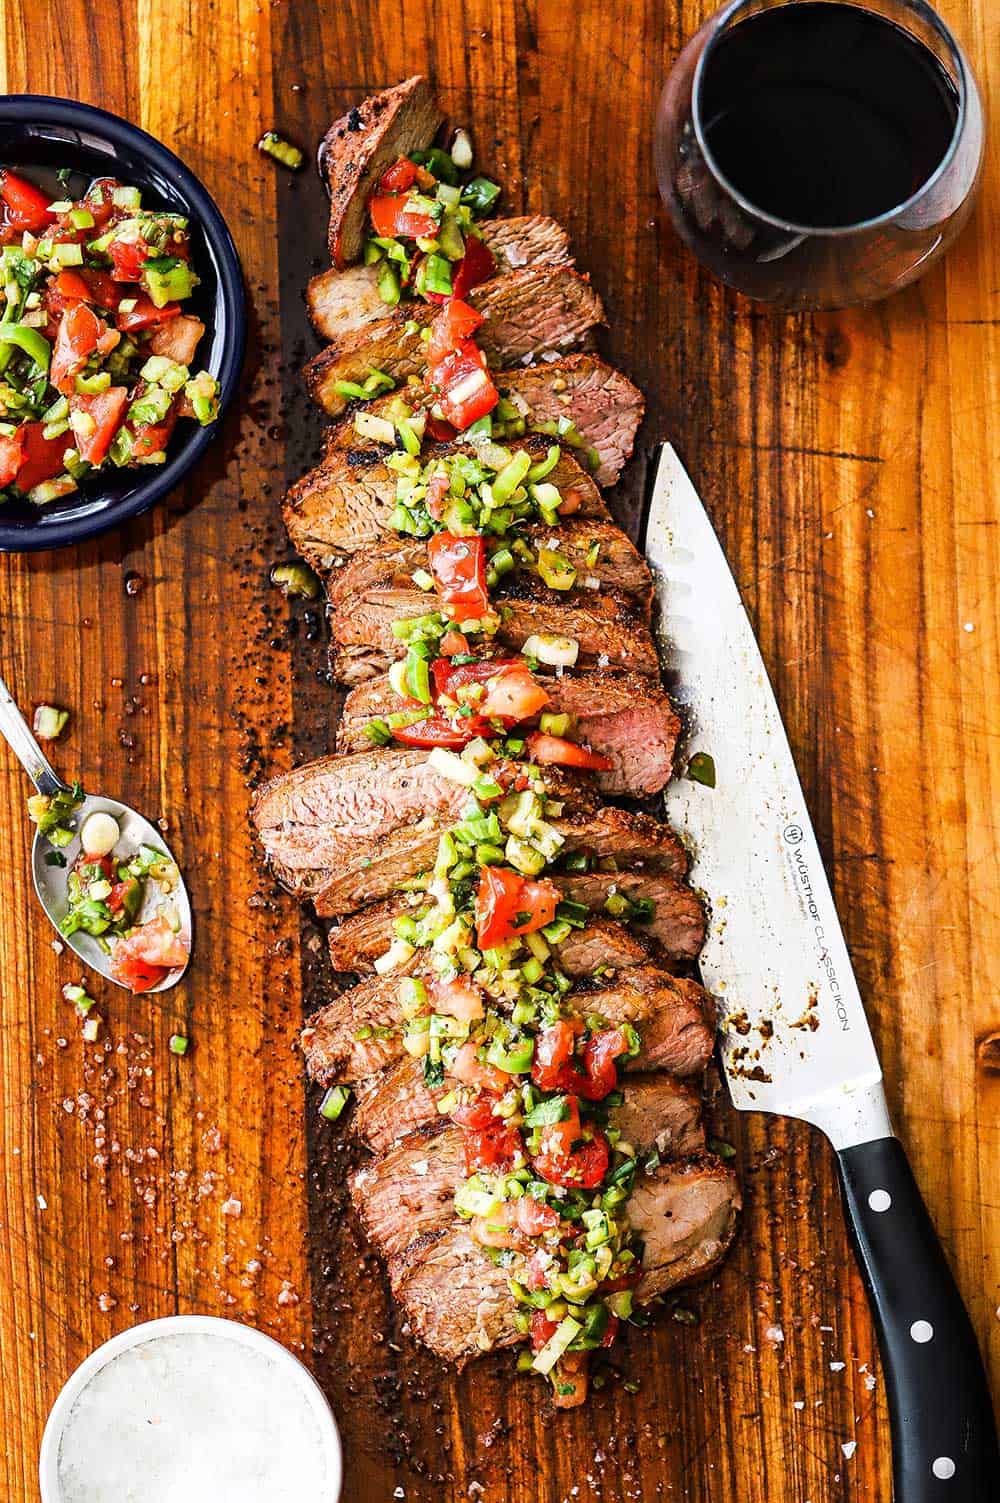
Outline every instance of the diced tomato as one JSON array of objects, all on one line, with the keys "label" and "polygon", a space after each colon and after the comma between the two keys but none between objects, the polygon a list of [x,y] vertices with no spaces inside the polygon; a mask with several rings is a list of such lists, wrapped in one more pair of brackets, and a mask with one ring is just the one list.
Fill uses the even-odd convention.
[{"label": "diced tomato", "polygon": [[549,696],[524,664],[515,664],[501,668],[487,680],[485,696],[478,702],[477,709],[479,714],[487,718],[500,718],[513,724],[533,717],[549,704]]},{"label": "diced tomato", "polygon": [[436,980],[431,982],[429,987],[433,1011],[456,1019],[463,1022],[471,1022],[483,1018],[485,1014],[482,989],[471,981],[455,979],[450,981]]},{"label": "diced tomato", "polygon": [[163,966],[169,969],[184,965],[188,958],[188,948],[182,938],[171,927],[165,916],[159,914],[116,943],[116,950],[123,944],[128,945],[131,955],[147,964]]},{"label": "diced tomato", "polygon": [[114,883],[111,892],[106,901],[111,911],[116,913],[122,910],[131,896],[135,893],[139,886],[138,879],[130,877],[123,881]]},{"label": "diced tomato", "polygon": [[468,724],[459,726],[440,716],[433,716],[393,731],[394,738],[402,744],[417,747],[430,747],[439,746],[451,749],[460,749],[467,745],[476,733]]},{"label": "diced tomato", "polygon": [[468,641],[462,633],[452,629],[445,633],[439,644],[440,651],[446,656],[455,656],[468,652]]},{"label": "diced tomato", "polygon": [[[433,660],[430,669],[437,699],[443,696],[462,702],[468,697],[460,692],[471,685],[484,685],[505,666],[517,664],[518,659],[483,659],[455,666],[446,657]],[[478,703],[469,696],[468,703]]]},{"label": "diced tomato", "polygon": [[446,532],[438,532],[428,540],[428,559],[446,615],[458,620],[479,619],[489,611],[489,597],[486,583],[485,540],[482,536],[462,537]]},{"label": "diced tomato", "polygon": [[141,275],[143,263],[151,255],[151,247],[143,240],[128,241],[116,239],[111,242],[108,252],[112,262],[112,278],[116,281],[137,282]]},{"label": "diced tomato", "polygon": [[456,438],[456,428],[451,424],[429,413],[426,423],[426,432],[429,438],[437,442],[448,442]]},{"label": "diced tomato", "polygon": [[553,1207],[536,1199],[530,1195],[525,1195],[513,1203],[515,1210],[515,1224],[526,1236],[535,1237],[559,1227],[561,1219],[557,1210]]},{"label": "diced tomato", "polygon": [[23,457],[23,444],[22,429],[17,429],[13,435],[0,434],[0,487],[7,486],[14,481],[21,466]]},{"label": "diced tomato", "polygon": [[530,1322],[530,1338],[532,1351],[537,1353],[543,1348],[555,1333],[558,1327],[558,1322],[552,1320],[545,1314],[544,1310],[538,1309],[532,1311]]},{"label": "diced tomato", "polygon": [[64,300],[78,300],[87,301],[91,300],[91,292],[87,282],[81,273],[70,269],[63,269],[54,279],[52,284],[56,293]]},{"label": "diced tomato", "polygon": [[64,434],[56,438],[44,439],[43,432],[45,425],[41,422],[27,422],[17,430],[22,446],[22,461],[16,476],[16,484],[21,491],[28,492],[35,486],[64,472],[63,454],[72,444],[71,436]]},{"label": "diced tomato", "polygon": [[496,273],[496,262],[492,253],[482,240],[470,235],[465,244],[465,254],[453,272],[452,281],[453,297],[462,298],[474,287],[490,279]]},{"label": "diced tomato", "polygon": [[476,902],[476,923],[479,947],[487,950],[516,937],[534,932],[553,921],[560,898],[559,889],[548,879],[528,880],[506,867],[486,866],[482,868]]},{"label": "diced tomato", "polygon": [[499,393],[485,365],[485,358],[473,341],[469,340],[456,352],[448,356],[432,369],[431,374],[443,415],[459,432],[463,431],[494,408],[499,400]]},{"label": "diced tomato", "polygon": [[103,227],[113,216],[117,218],[128,217],[131,211],[120,208],[113,203],[112,195],[114,190],[121,186],[117,179],[106,177],[95,180],[91,185],[83,201],[83,205],[90,211],[94,218],[96,227]]},{"label": "diced tomato", "polygon": [[159,423],[142,425],[134,430],[132,456],[136,460],[144,459],[165,450],[179,416],[179,405],[175,400],[165,418]]},{"label": "diced tomato", "polygon": [[453,1121],[463,1128],[480,1130],[490,1127],[498,1120],[492,1111],[497,1098],[484,1092],[477,1100],[469,1104],[461,1104],[454,1108],[450,1115]]},{"label": "diced tomato", "polygon": [[551,1090],[563,1089],[563,1073],[572,1057],[577,1038],[585,1030],[581,1019],[561,1019],[542,1031],[537,1037],[531,1073],[533,1082],[542,1089]]},{"label": "diced tomato", "polygon": [[435,238],[439,226],[430,215],[418,210],[412,210],[407,207],[410,201],[408,195],[386,194],[377,194],[369,201],[369,212],[376,234],[382,237],[399,238]]},{"label": "diced tomato", "polygon": [[128,939],[121,939],[115,944],[110,961],[110,970],[113,977],[134,993],[145,992],[158,985],[169,972],[169,968],[148,964],[122,948],[128,943]]},{"label": "diced tomato", "polygon": [[[116,325],[122,332],[129,333],[164,323],[180,315],[180,303],[168,303],[162,307],[156,307],[145,293],[136,291],[134,295],[135,307],[129,311],[119,310],[116,315]],[[124,295],[120,293],[119,300]]]},{"label": "diced tomato", "polygon": [[417,165],[406,157],[402,157],[380,177],[378,185],[381,194],[401,193],[411,188],[417,178]]},{"label": "diced tomato", "polygon": [[74,390],[73,378],[81,371],[90,355],[96,350],[105,325],[84,302],[75,302],[67,306],[60,322],[49,373],[50,380],[55,387],[66,395]]},{"label": "diced tomato", "polygon": [[480,1130],[466,1130],[464,1137],[464,1145],[467,1174],[471,1175],[481,1170],[511,1169],[519,1157],[523,1158],[523,1142],[517,1129],[509,1126],[500,1119],[495,1119],[496,1125]]},{"label": "diced tomato", "polygon": [[53,218],[48,209],[49,196],[33,184],[6,169],[0,175],[0,197],[3,201],[5,221],[15,229],[34,231],[44,228]]},{"label": "diced tomato", "polygon": [[607,1171],[610,1160],[609,1144],[603,1134],[596,1130],[592,1139],[566,1152],[560,1147],[547,1148],[545,1139],[551,1128],[543,1128],[542,1133],[542,1150],[533,1160],[533,1167],[540,1177],[550,1183],[568,1188],[592,1189],[599,1185]]},{"label": "diced tomato", "polygon": [[115,866],[114,860],[110,854],[101,857],[93,856],[88,856],[81,850],[74,864],[74,869],[79,875],[85,868],[89,868],[89,879],[94,880],[93,868],[99,869],[103,877],[109,881],[113,879]]},{"label": "diced tomato", "polygon": [[427,344],[426,353],[428,364],[433,369],[442,361],[461,349],[483,322],[483,316],[460,298],[453,296],[447,302],[442,311],[434,320],[431,326],[431,337]]},{"label": "diced tomato", "polygon": [[528,737],[527,745],[530,758],[538,764],[555,764],[592,770],[609,770],[613,764],[611,759],[565,738],[541,732],[537,732]]},{"label": "diced tomato", "polygon": [[94,426],[88,432],[73,430],[77,449],[82,460],[94,465],[100,464],[105,457],[116,432],[122,421],[129,399],[128,388],[112,386],[103,392],[91,395],[75,394],[70,401],[71,412],[84,412],[92,421]]},{"label": "diced tomato", "polygon": [[507,1074],[493,1065],[481,1063],[477,1057],[478,1047],[474,1039],[469,1039],[459,1049],[447,1073],[463,1084],[478,1087],[497,1094],[503,1094],[511,1082]]},{"label": "diced tomato", "polygon": [[583,1049],[583,1068],[587,1078],[586,1088],[579,1090],[588,1100],[595,1101],[603,1100],[617,1085],[617,1070],[615,1061],[628,1052],[628,1041],[622,1028],[599,1031],[588,1040]]}]

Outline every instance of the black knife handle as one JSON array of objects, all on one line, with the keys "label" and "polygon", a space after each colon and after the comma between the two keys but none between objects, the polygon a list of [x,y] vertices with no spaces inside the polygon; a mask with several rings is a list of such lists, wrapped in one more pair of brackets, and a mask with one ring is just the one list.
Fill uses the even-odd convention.
[{"label": "black knife handle", "polygon": [[891,1419],[895,1503],[996,1503],[1000,1496],[1000,1455],[995,1418],[986,1376],[974,1331],[900,1142],[891,1136],[837,1152],[850,1230],[875,1317]]}]

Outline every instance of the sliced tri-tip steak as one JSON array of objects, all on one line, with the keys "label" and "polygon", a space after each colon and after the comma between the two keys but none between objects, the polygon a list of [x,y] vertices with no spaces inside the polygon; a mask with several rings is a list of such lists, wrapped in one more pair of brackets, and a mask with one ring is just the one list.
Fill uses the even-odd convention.
[{"label": "sliced tri-tip steak", "polygon": [[[574,716],[573,738],[612,760],[612,768],[594,775],[598,788],[608,796],[644,797],[661,791],[671,776],[680,720],[668,696],[651,677],[618,670],[580,668],[559,676],[547,674],[539,679],[549,696],[549,712]],[[398,698],[384,673],[353,688],[347,695],[337,727],[337,749],[343,752],[363,750],[372,744],[365,728],[372,717],[381,719],[399,708]]]},{"label": "sliced tri-tip steak", "polygon": [[[520,651],[533,635],[561,636],[577,642],[580,661],[604,667],[613,664],[653,677],[659,670],[657,651],[650,631],[628,598],[611,591],[597,593],[576,589],[560,594],[533,580],[509,576],[493,594],[501,620],[495,640],[510,650]],[[425,616],[433,606],[427,594],[414,585],[407,589],[386,585],[343,594],[331,616],[331,670],[338,682],[351,686],[386,670],[393,660],[407,655],[407,643],[393,633],[393,622]]]},{"label": "sliced tri-tip steak", "polygon": [[[499,391],[517,407],[528,431],[554,434],[561,419],[571,422],[583,444],[580,454],[600,487],[612,486],[631,453],[644,410],[644,397],[629,379],[592,353],[580,352],[560,360],[500,371],[493,376]],[[354,449],[360,442],[351,420],[338,424],[329,440],[340,449]],[[384,417],[398,396],[391,394],[368,404],[365,411]],[[406,391],[407,402],[420,402],[419,393]]]},{"label": "sliced tri-tip steak", "polygon": [[[639,617],[648,623],[652,594],[652,578],[647,564],[626,534],[612,523],[572,518],[554,528],[539,522],[519,527],[518,533],[536,555],[541,548],[558,553],[576,570],[576,598],[586,599],[583,590],[595,593],[608,589],[629,597]],[[395,534],[356,554],[328,581],[329,602],[338,610],[357,593],[377,588],[410,588],[415,570],[428,570],[427,541]],[[534,580],[545,589],[534,570],[521,568],[518,576]],[[547,598],[557,603],[566,593],[552,590],[545,593]]]},{"label": "sliced tri-tip steak", "polygon": [[[389,519],[394,507],[398,476],[384,463],[391,451],[386,445],[340,448],[328,439],[323,460],[287,491],[283,512],[285,524],[295,549],[318,571],[325,574],[358,552],[380,542],[389,528]],[[593,479],[585,472],[571,450],[562,449],[560,459],[547,478],[575,508],[575,517],[608,521],[607,509]],[[536,463],[545,459],[553,440],[531,435],[504,445],[512,455],[524,449]],[[425,462],[458,454],[476,455],[477,449],[472,443],[425,444],[421,454]],[[348,426],[358,446],[366,444]]]},{"label": "sliced tri-tip steak", "polygon": [[[605,320],[602,302],[586,276],[568,267],[530,266],[489,279],[471,291],[464,300],[483,317],[474,338],[490,366],[499,369],[566,352],[580,345],[590,331]],[[334,418],[344,412],[353,400],[336,389],[341,382],[361,383],[375,370],[401,382],[412,376],[422,378],[427,368],[427,345],[420,332],[429,327],[440,311],[436,305],[417,300],[396,307],[378,322],[346,334],[311,359],[303,370],[308,394]]]},{"label": "sliced tri-tip steak", "polygon": [[[435,1124],[412,1133],[350,1177],[352,1204],[367,1234],[386,1259],[403,1252],[414,1240],[430,1231],[445,1228],[455,1220],[454,1195],[466,1174],[463,1131],[450,1125]],[[701,1120],[701,1101],[696,1091],[678,1081],[662,1075],[630,1077],[622,1105],[609,1109],[608,1124],[621,1133],[621,1139],[639,1151],[656,1148],[663,1159],[687,1158],[705,1149],[705,1135]]]},{"label": "sliced tri-tip steak", "polygon": [[[611,980],[585,983],[567,996],[566,1007],[584,1017],[602,1019],[609,1027],[630,1022],[640,1030],[642,1046],[637,1058],[628,1062],[627,1069],[665,1070],[689,1076],[703,1068],[713,1047],[717,1011],[713,999],[694,982],[673,977],[651,964],[626,970]],[[325,1085],[347,1084],[370,1077],[407,1056],[402,1043],[402,1014],[398,998],[399,976],[369,977],[336,998],[311,1017],[300,1038],[310,1076]]]},{"label": "sliced tri-tip steak", "polygon": [[[388,1261],[391,1290],[404,1311],[412,1334],[437,1354],[461,1367],[480,1354],[517,1344],[523,1338],[516,1325],[517,1306],[507,1284],[507,1274],[475,1244],[466,1226],[456,1223],[444,1229],[427,1233]],[[649,1231],[643,1258],[644,1275],[636,1293],[643,1304],[668,1290],[710,1274],[717,1267],[733,1238],[741,1201],[736,1174],[707,1154],[689,1161],[665,1165],[642,1181],[641,1228]]]},{"label": "sliced tri-tip steak", "polygon": [[644,1242],[643,1277],[636,1290],[637,1299],[644,1304],[673,1288],[711,1272],[721,1261],[734,1237],[738,1212],[742,1204],[738,1180],[733,1169],[707,1153],[680,1167],[665,1165],[652,1176],[638,1176],[628,1206],[629,1220]]},{"label": "sliced tri-tip steak", "polygon": [[[448,823],[427,816],[418,826],[397,830],[373,842],[353,846],[334,868],[313,865],[309,860],[307,841],[294,842],[290,853],[295,864],[289,866],[283,858],[280,839],[270,853],[274,874],[295,894],[312,898],[318,917],[336,917],[389,896],[400,884],[432,868],[440,835]],[[687,854],[682,844],[666,826],[649,816],[631,813],[609,806],[590,813],[577,813],[548,821],[563,836],[565,853],[587,852],[599,859],[615,859],[621,870],[640,869],[681,878],[686,870]]]},{"label": "sliced tri-tip steak", "polygon": [[[284,870],[336,870],[340,862],[362,860],[378,853],[384,841],[401,832],[406,837],[426,820],[433,829],[459,821],[470,796],[468,787],[437,772],[422,749],[390,748],[340,756],[327,756],[302,765],[271,780],[258,791],[252,804],[252,817],[269,858]],[[554,768],[543,770],[544,788],[563,802],[565,811],[593,812],[597,801],[585,777]],[[491,766],[491,776],[505,788],[523,778],[523,765],[499,758]]]},{"label": "sliced tri-tip steak", "polygon": [[429,146],[443,118],[426,78],[417,74],[396,86],[374,94],[331,124],[321,144],[318,162],[330,196],[329,251],[335,267],[344,268],[361,255],[365,236],[367,203],[382,174],[400,158]]},{"label": "sliced tri-tip steak", "polygon": [[[556,948],[561,969],[573,978],[592,975],[600,966],[602,974],[661,960],[657,945],[648,936],[631,931],[616,921],[594,915],[583,929],[574,929]],[[401,894],[342,919],[329,933],[329,950],[333,969],[339,972],[365,974],[372,970],[375,962],[393,942],[395,919],[402,914],[420,912],[426,901],[420,894]],[[396,974],[423,974],[426,958],[419,949],[412,960]]]},{"label": "sliced tri-tip steak", "polygon": [[[378,292],[379,266],[358,264],[342,270],[332,268],[313,277],[307,285],[306,301],[312,322],[320,335],[335,342],[385,318],[388,306]],[[554,218],[541,215],[524,215],[482,221],[478,227],[497,264],[498,275],[528,266],[567,266],[572,264],[567,233]]]},{"label": "sliced tri-tip steak", "polygon": [[690,962],[696,958],[703,943],[705,931],[705,911],[700,897],[685,883],[667,880],[662,874],[653,872],[630,872],[623,870],[613,873],[598,871],[582,874],[562,874],[556,878],[565,898],[584,904],[593,911],[601,911],[609,900],[620,895],[632,901],[639,900],[653,904],[651,917],[642,923],[642,931],[656,941],[661,950],[675,962]]}]

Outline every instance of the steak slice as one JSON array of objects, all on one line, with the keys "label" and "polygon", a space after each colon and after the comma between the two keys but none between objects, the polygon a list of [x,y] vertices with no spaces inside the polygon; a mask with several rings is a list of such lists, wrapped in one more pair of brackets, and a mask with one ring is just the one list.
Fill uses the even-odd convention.
[{"label": "steak slice", "polygon": [[634,1191],[628,1205],[630,1222],[644,1241],[643,1276],[635,1293],[643,1304],[677,1286],[710,1273],[723,1258],[735,1235],[737,1214],[742,1204],[736,1172],[707,1153],[678,1168],[664,1165],[652,1177],[637,1176]]},{"label": "steak slice", "polygon": [[[400,831],[407,836],[425,820],[434,828],[457,823],[469,798],[469,788],[435,772],[423,749],[391,748],[342,756],[328,756],[309,762],[271,780],[255,794],[251,814],[268,856],[286,871],[335,869],[342,860],[360,861],[378,852],[385,839]],[[572,809],[590,813],[597,802],[585,779],[559,769],[545,769],[544,788]],[[506,788],[523,773],[522,764],[500,759],[491,764],[491,775]]]},{"label": "steak slice", "polygon": [[[386,318],[387,305],[378,292],[378,266],[358,264],[341,271],[335,267],[312,278],[307,285],[306,304],[313,324],[320,335],[334,342]],[[500,274],[528,266],[559,266],[572,264],[567,233],[555,219],[540,214],[483,220],[478,227],[485,243],[493,253]]]},{"label": "steak slice", "polygon": [[[609,1025],[633,1023],[642,1035],[642,1051],[625,1068],[666,1070],[688,1076],[704,1068],[714,1044],[715,1003],[695,982],[674,978],[652,965],[627,969],[612,981],[585,985],[567,995],[566,1006],[581,1016],[599,1018]],[[398,1001],[399,977],[369,977],[327,1004],[310,1018],[300,1037],[310,1077],[325,1085],[363,1080],[406,1057],[402,1041],[402,1015]]]},{"label": "steak slice", "polygon": [[[506,578],[493,595],[501,620],[495,639],[506,648],[519,651],[533,634],[561,635],[577,641],[581,660],[604,666],[612,663],[652,677],[659,674],[659,661],[652,635],[627,598],[610,591],[597,594],[577,589],[561,594],[531,580],[517,580],[508,586]],[[406,656],[407,644],[392,633],[393,621],[427,615],[430,597],[418,587],[378,586],[342,595],[331,619],[331,668],[337,681],[352,685],[386,670],[393,660]]]},{"label": "steak slice", "polygon": [[[485,1352],[516,1344],[519,1338],[515,1321],[516,1306],[503,1273],[473,1241],[467,1228],[456,1222],[446,1229],[426,1234],[388,1262],[391,1289],[406,1315],[413,1334],[437,1354],[461,1366]],[[642,1302],[714,1271],[732,1240],[741,1199],[735,1173],[707,1154],[685,1162],[663,1166],[654,1175],[637,1182],[637,1192],[629,1203],[630,1212],[642,1189],[637,1226],[647,1237],[643,1261],[645,1273],[636,1293]]]},{"label": "steak slice", "polygon": [[630,900],[647,899],[653,904],[652,918],[642,924],[642,932],[653,938],[664,953],[676,962],[693,961],[697,956],[703,943],[705,931],[705,914],[701,898],[683,882],[672,881],[659,873],[632,873],[620,871],[615,873],[599,872],[560,875],[556,879],[566,898],[584,904],[595,912],[601,911],[608,898],[621,894]]},{"label": "steak slice", "polygon": [[[604,795],[642,797],[660,792],[670,778],[680,721],[667,694],[650,677],[617,670],[583,669],[540,679],[549,696],[551,713],[568,713],[576,718],[575,738],[613,761],[611,769],[595,774],[595,782]],[[371,744],[365,728],[371,717],[383,718],[399,708],[399,700],[384,674],[354,687],[347,695],[337,727],[337,748],[346,753],[367,749]]]},{"label": "steak slice", "polygon": [[[554,434],[560,419],[570,419],[583,444],[582,454],[593,451],[595,481],[604,488],[613,484],[632,451],[635,437],[644,412],[644,397],[629,379],[592,353],[580,352],[560,360],[521,369],[511,368],[497,373],[494,378],[500,391],[520,410],[527,431]],[[353,449],[359,441],[351,421],[336,426],[330,441],[339,448]],[[394,393],[367,404],[365,411],[383,415],[397,398]],[[417,396],[407,392],[407,400],[420,400]]]},{"label": "steak slice", "polygon": [[418,74],[396,86],[374,94],[329,126],[321,144],[318,164],[330,195],[329,252],[335,267],[344,268],[359,257],[363,246],[367,201],[382,173],[400,158],[430,145],[442,119],[427,80]]},{"label": "steak slice", "polygon": [[[262,833],[272,866],[278,878],[296,895],[312,897],[318,917],[335,917],[389,896],[400,883],[430,869],[434,862],[438,838],[449,822],[427,816],[419,825],[394,831],[366,847],[353,843],[348,853],[339,856],[334,869],[310,863],[307,840],[292,841],[290,853],[296,864],[289,866],[282,860],[283,844],[281,836]],[[585,851],[600,859],[615,859],[622,871],[637,867],[676,877],[684,876],[687,860],[685,848],[666,826],[647,815],[628,813],[612,806],[549,821],[564,837],[566,853]]]},{"label": "steak slice", "polygon": [[[517,529],[534,554],[542,548],[558,552],[576,571],[579,598],[586,600],[585,590],[593,594],[606,588],[632,598],[634,610],[648,623],[652,596],[652,580],[647,563],[622,530],[611,523],[598,521],[579,521],[573,518],[554,528],[538,522]],[[428,568],[427,540],[393,534],[372,547],[357,552],[328,582],[328,595],[335,610],[355,594],[375,588],[411,588],[414,570]],[[530,566],[519,570],[519,577],[538,581],[538,576]],[[557,602],[565,596],[563,592],[546,589],[544,598]]]},{"label": "steak slice", "polygon": [[[573,978],[591,975],[600,965],[615,970],[643,964],[657,957],[657,948],[645,935],[639,936],[612,920],[595,915],[584,929],[574,929],[557,948],[561,970]],[[394,921],[397,916],[420,907],[419,899],[414,903],[400,895],[369,907],[341,921],[329,933],[329,948],[333,970],[344,973],[364,973],[371,970],[376,959],[387,950],[394,936]],[[423,958],[419,950],[409,966],[400,968],[399,975],[421,973]]]},{"label": "steak slice", "polygon": [[[360,550],[379,542],[388,529],[395,502],[396,475],[384,464],[390,450],[385,446],[342,449],[328,442],[323,461],[288,490],[283,510],[285,524],[296,550],[323,574]],[[595,484],[569,451],[563,448],[560,460],[547,478],[577,504],[576,517],[608,520],[608,511]],[[532,435],[505,446],[513,453],[525,449],[536,463],[546,457],[551,441]],[[425,444],[422,453],[426,460],[457,453],[476,454],[474,444]],[[356,443],[362,443],[350,428]]]},{"label": "steak slice", "polygon": [[[416,1131],[350,1176],[351,1201],[368,1237],[387,1259],[400,1253],[427,1232],[449,1226],[455,1219],[454,1193],[466,1176],[463,1130],[449,1125],[434,1125]],[[704,1151],[705,1136],[701,1121],[701,1103],[696,1091],[667,1076],[638,1076],[630,1080],[623,1105],[609,1110],[608,1124],[622,1133],[622,1140],[641,1150],[657,1147],[664,1158],[683,1158]]]},{"label": "steak slice", "polygon": [[[530,266],[495,277],[471,290],[465,301],[483,316],[475,341],[490,366],[501,369],[551,354],[558,354],[577,346],[596,325],[604,322],[604,306],[585,275],[565,266]],[[440,311],[436,305],[417,300],[396,307],[379,321],[348,334],[313,357],[304,368],[305,385],[311,397],[332,416],[339,416],[352,401],[336,390],[338,382],[362,382],[374,371],[381,371],[399,383],[414,375],[422,379],[427,369],[427,346],[420,331],[429,327]]]}]

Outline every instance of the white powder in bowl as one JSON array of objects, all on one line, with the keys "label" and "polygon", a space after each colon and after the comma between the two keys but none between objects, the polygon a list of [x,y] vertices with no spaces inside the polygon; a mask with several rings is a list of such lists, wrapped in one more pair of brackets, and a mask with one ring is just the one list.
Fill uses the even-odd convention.
[{"label": "white powder in bowl", "polygon": [[221,1335],[177,1333],[153,1338],[114,1357],[87,1384],[77,1398],[65,1424],[59,1446],[58,1471],[62,1503],[269,1503],[323,1503],[334,1495],[328,1450],[317,1411],[304,1385],[267,1354]]}]

